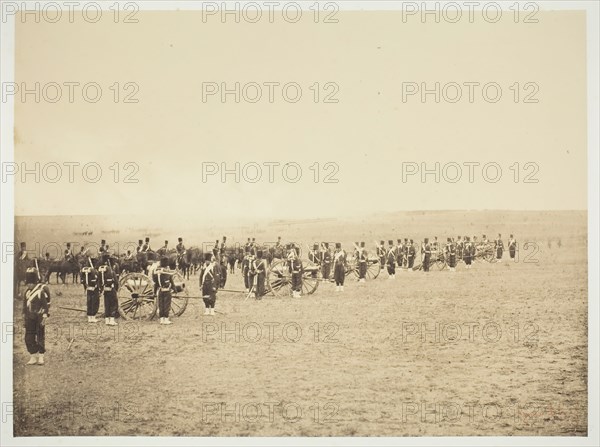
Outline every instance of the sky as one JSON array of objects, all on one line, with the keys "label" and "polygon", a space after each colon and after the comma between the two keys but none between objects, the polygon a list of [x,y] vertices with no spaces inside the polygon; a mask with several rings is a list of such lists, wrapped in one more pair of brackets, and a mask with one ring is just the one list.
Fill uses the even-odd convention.
[{"label": "sky", "polygon": [[[538,12],[539,23],[515,23],[509,15],[492,24],[480,19],[470,23],[402,21],[401,12],[339,11],[336,23],[315,23],[307,13],[298,23],[203,20],[200,11],[138,12],[138,23],[115,23],[108,14],[95,24],[79,20],[54,23],[17,22],[15,41],[15,81],[21,90],[40,84],[40,101],[33,94],[15,97],[15,215],[133,215],[200,216],[205,214],[218,219],[285,219],[336,217],[406,210],[487,209],[541,210],[587,209],[586,39],[584,12]],[[439,82],[439,103],[433,93],[421,98],[421,88],[434,89]],[[239,103],[233,93],[221,96],[223,87],[232,91],[239,82]],[[40,175],[20,176],[24,169],[34,170],[37,161]],[[95,85],[99,86],[103,96],[94,103]],[[58,83],[62,96],[55,102],[48,101],[56,96]],[[81,85],[96,83],[87,89],[85,98]],[[69,101],[69,85],[73,85],[73,102]],[[421,178],[422,168],[434,171]],[[469,85],[473,86],[473,100],[469,101]],[[498,85],[502,96],[494,103]]]}]

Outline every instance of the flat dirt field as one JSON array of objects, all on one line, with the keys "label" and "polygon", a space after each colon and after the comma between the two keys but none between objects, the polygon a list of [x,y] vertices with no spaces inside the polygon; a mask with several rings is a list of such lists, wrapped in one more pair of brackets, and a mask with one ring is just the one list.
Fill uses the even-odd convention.
[{"label": "flat dirt field", "polygon": [[[267,224],[250,234],[247,228],[214,229],[184,237],[188,245],[214,240],[227,233],[229,240],[242,241],[253,234],[260,241],[275,240],[278,234],[286,241],[340,240],[347,250],[352,241],[364,240],[372,248],[374,240],[411,237],[418,241],[425,236],[487,235],[491,240],[501,231],[505,243],[512,232],[521,245],[518,262],[510,262],[506,252],[502,263],[476,262],[470,271],[461,262],[456,271],[400,272],[393,281],[383,272],[374,280],[359,284],[348,277],[344,293],[336,293],[334,284],[322,283],[314,294],[300,299],[267,297],[261,301],[245,300],[242,294],[219,292],[216,316],[204,316],[202,300],[191,300],[186,312],[167,327],[156,322],[121,322],[115,330],[102,324],[88,325],[85,314],[61,309],[56,306],[86,307],[81,285],[51,285],[53,296],[47,335],[46,366],[25,366],[28,356],[24,344],[19,302],[15,299],[14,376],[14,436],[73,435],[300,436],[587,435],[588,282],[587,212],[423,212],[374,216],[356,221],[290,222]],[[79,240],[72,233],[88,228],[85,218],[17,218],[16,241]],[[93,239],[137,240],[142,234],[132,227],[115,234],[109,220],[95,222]],[[179,233],[175,222],[173,228],[160,230],[154,241],[175,240]],[[227,288],[243,289],[239,271],[229,277]],[[189,279],[190,293],[198,295],[198,276]]]}]

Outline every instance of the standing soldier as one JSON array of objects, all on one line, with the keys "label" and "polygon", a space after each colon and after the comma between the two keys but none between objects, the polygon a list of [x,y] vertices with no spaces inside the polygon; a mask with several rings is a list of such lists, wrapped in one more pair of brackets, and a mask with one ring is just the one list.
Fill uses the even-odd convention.
[{"label": "standing soldier", "polygon": [[26,261],[28,257],[28,255],[25,242],[21,242],[20,245],[20,250],[18,254],[18,259],[21,261]]},{"label": "standing soldier", "polygon": [[245,252],[244,256],[241,263],[241,267],[242,275],[244,279],[245,291],[248,293],[250,290],[251,285],[249,283],[249,278],[250,256],[250,250],[249,246],[245,246],[244,250]]},{"label": "standing soldier", "polygon": [[381,269],[384,269],[386,264],[387,256],[387,252],[383,240],[381,240],[378,246],[376,244],[376,252],[379,259]]},{"label": "standing soldier", "polygon": [[100,285],[104,293],[105,320],[105,324],[113,326],[117,324],[115,321],[118,311],[118,301],[117,297],[118,283],[118,279],[116,274],[110,264],[110,256],[107,252],[102,255],[102,264],[99,268],[98,271],[100,275]]},{"label": "standing soldier", "polygon": [[446,247],[448,258],[448,262],[449,270],[454,272],[455,271],[456,263],[456,245],[454,241],[450,238],[448,238]]},{"label": "standing soldier", "polygon": [[255,262],[254,262],[256,258],[255,253],[253,247],[249,247],[248,263],[247,280],[248,288],[251,294],[250,296],[254,298],[256,297],[256,284],[255,279],[256,275]]},{"label": "standing soldier", "polygon": [[266,261],[263,257],[263,250],[257,250],[256,259],[254,262],[254,270],[256,274],[255,297],[260,300],[265,294],[265,286],[267,271],[267,265]]},{"label": "standing soldier", "polygon": [[299,257],[299,247],[292,247],[288,256],[288,261],[289,271],[291,274],[291,278],[292,298],[301,298],[302,282],[302,263]]},{"label": "standing soldier", "polygon": [[97,323],[96,316],[98,312],[100,300],[100,285],[98,279],[98,272],[90,261],[90,266],[86,266],[81,269],[81,282],[86,292],[87,313],[88,323]]},{"label": "standing soldier", "polygon": [[250,239],[248,236],[247,241],[244,246],[244,249],[248,248],[247,249],[249,250],[251,246],[251,237]]},{"label": "standing soldier", "polygon": [[100,259],[101,258],[103,253],[107,250],[106,243],[107,242],[103,239],[102,238],[100,245],[99,249],[98,250]]},{"label": "standing soldier", "polygon": [[220,253],[221,257],[223,257],[226,251],[226,236],[223,236],[220,249]]},{"label": "standing soldier", "polygon": [[136,248],[136,253],[140,253],[142,250],[143,244],[143,240],[141,239],[139,240],[138,241],[138,246]]},{"label": "standing soldier", "polygon": [[402,251],[402,264],[404,269],[407,270],[408,268],[408,262],[409,246],[409,242],[408,238],[405,238],[404,241]]},{"label": "standing soldier", "polygon": [[158,286],[158,307],[160,320],[160,324],[169,325],[173,323],[169,319],[169,314],[171,307],[172,293],[175,289],[175,284],[173,278],[175,272],[169,269],[169,258],[163,255],[160,259],[160,265],[154,272],[153,279]]},{"label": "standing soldier", "polygon": [[510,234],[510,238],[508,243],[509,253],[511,259],[515,259],[516,252],[517,248],[517,242],[513,235],[514,234]]},{"label": "standing soldier", "polygon": [[425,237],[424,242],[422,247],[423,263],[423,269],[425,272],[429,272],[429,266],[431,257],[431,253],[432,251],[431,246],[429,243],[429,239]]},{"label": "standing soldier", "polygon": [[395,279],[396,259],[395,253],[396,249],[393,244],[393,240],[389,240],[387,245],[389,245],[386,256],[386,262],[388,275],[390,279]]},{"label": "standing soldier", "polygon": [[333,255],[334,271],[334,278],[336,285],[336,292],[340,291],[341,292],[343,291],[345,276],[346,257],[346,253],[341,247],[341,243],[337,242],[335,245],[335,250]]},{"label": "standing soldier", "polygon": [[414,246],[414,242],[411,238],[409,242],[408,253],[408,271],[411,272],[413,271],[415,256],[416,258],[416,250]]},{"label": "standing soldier", "polygon": [[457,238],[456,247],[456,251],[457,261],[461,260],[463,259],[463,255],[464,243],[461,238],[461,236],[458,236]]},{"label": "standing soldier", "polygon": [[465,236],[465,241],[463,253],[463,259],[465,263],[466,267],[466,269],[470,269],[471,268],[474,251],[474,247],[468,236]]},{"label": "standing soldier", "polygon": [[477,236],[474,235],[471,241],[471,262],[474,263],[475,263],[478,249],[478,245]]},{"label": "standing soldier", "polygon": [[315,264],[320,266],[321,263],[319,249],[319,244],[315,243],[314,242],[312,249],[309,251],[308,256],[309,261]]},{"label": "standing soldier", "polygon": [[402,267],[403,249],[402,239],[400,238],[401,239],[397,239],[397,245],[395,248],[395,256],[397,263],[398,268],[401,272],[402,271]]},{"label": "standing soldier", "polygon": [[358,254],[358,258],[359,282],[364,283],[366,280],[367,265],[368,259],[368,254],[365,247],[365,242],[361,241],[360,248]]},{"label": "standing soldier", "polygon": [[331,265],[332,257],[328,242],[322,243],[322,252],[321,254],[322,264],[321,266],[322,276],[325,281],[329,281],[331,272]]},{"label": "standing soldier", "polygon": [[431,245],[431,250],[433,255],[434,253],[434,259],[437,259],[439,250],[440,248],[437,236],[434,236],[434,239]]},{"label": "standing soldier", "polygon": [[26,289],[23,296],[23,311],[25,330],[25,343],[28,351],[31,357],[26,365],[44,365],[45,341],[45,327],[46,321],[49,316],[50,296],[50,290],[48,286],[43,283],[38,268],[32,267],[27,269],[25,275]]},{"label": "standing soldier", "polygon": [[146,237],[143,245],[141,251],[145,253],[151,250],[150,245],[150,238],[148,237]]},{"label": "standing soldier", "polygon": [[215,314],[214,308],[216,303],[216,295],[219,282],[220,282],[218,268],[216,265],[216,258],[210,253],[205,253],[204,257],[205,263],[200,273],[200,286],[205,306],[205,310],[204,315],[210,315],[214,316]]},{"label": "standing soldier", "polygon": [[496,258],[498,262],[502,262],[503,253],[504,249],[503,240],[502,242],[501,234],[498,234],[498,238],[495,240],[495,244]]}]

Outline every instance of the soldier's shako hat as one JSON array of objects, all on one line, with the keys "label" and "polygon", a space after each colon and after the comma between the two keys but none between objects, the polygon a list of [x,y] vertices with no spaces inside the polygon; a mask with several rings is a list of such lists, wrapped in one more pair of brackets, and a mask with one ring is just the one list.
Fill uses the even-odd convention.
[{"label": "soldier's shako hat", "polygon": [[178,240],[178,242],[182,242],[183,241],[182,237],[179,237]]},{"label": "soldier's shako hat", "polygon": [[380,245],[384,245],[384,241],[382,239],[380,242]]},{"label": "soldier's shako hat", "polygon": [[313,250],[317,250],[319,249],[319,245],[315,243],[313,246]]},{"label": "soldier's shako hat", "polygon": [[393,240],[388,240],[388,244],[391,245],[393,245]]},{"label": "soldier's shako hat", "polygon": [[429,242],[429,238],[424,238],[424,242],[427,243]]},{"label": "soldier's shako hat", "polygon": [[169,244],[168,243],[168,240],[165,240],[165,245]]},{"label": "soldier's shako hat", "polygon": [[513,236],[513,234],[510,234],[511,239]]},{"label": "soldier's shako hat", "polygon": [[278,236],[278,240],[281,240],[281,236]]},{"label": "soldier's shako hat", "polygon": [[21,242],[20,244],[21,250],[25,250],[26,248],[26,244],[25,242]]},{"label": "soldier's shako hat", "polygon": [[337,249],[341,248],[341,243],[337,242],[335,245],[336,250]]},{"label": "soldier's shako hat", "polygon": [[396,242],[401,243],[402,241],[402,239],[400,238],[396,240],[398,241]]},{"label": "soldier's shako hat", "polygon": [[410,239],[409,243],[410,241],[411,245],[413,243],[413,239]]},{"label": "soldier's shako hat", "polygon": [[70,245],[72,244],[68,242],[66,245],[68,247],[72,246]]},{"label": "soldier's shako hat", "polygon": [[168,263],[169,261],[167,257],[164,256],[160,258],[160,267],[166,268],[167,266],[168,268]]},{"label": "soldier's shako hat", "polygon": [[140,245],[143,244],[143,240],[138,240],[138,244]]},{"label": "soldier's shako hat", "polygon": [[360,246],[362,248],[366,247],[365,246],[365,242],[361,241]]},{"label": "soldier's shako hat", "polygon": [[101,241],[101,244],[105,244],[106,242],[103,238]]},{"label": "soldier's shako hat", "polygon": [[329,243],[327,242],[325,242],[324,245],[326,248],[329,248]]},{"label": "soldier's shako hat", "polygon": [[149,236],[148,238],[147,236],[145,239],[145,242],[149,242],[150,240]]},{"label": "soldier's shako hat", "polygon": [[255,240],[254,236],[252,239],[253,243]]},{"label": "soldier's shako hat", "polygon": [[486,235],[484,234],[481,236],[484,238],[486,238]]},{"label": "soldier's shako hat", "polygon": [[448,237],[447,240],[447,242],[450,242],[451,240],[452,239]]},{"label": "soldier's shako hat", "polygon": [[263,256],[263,251],[261,250],[257,250],[256,255],[258,258],[262,258]]},{"label": "soldier's shako hat", "polygon": [[223,236],[223,241],[226,241],[226,236]]},{"label": "soldier's shako hat", "polygon": [[292,245],[288,243],[289,244],[286,244],[285,248],[287,249],[285,250],[290,250],[292,247]]},{"label": "soldier's shako hat", "polygon": [[498,235],[499,239],[501,236],[500,232]]},{"label": "soldier's shako hat", "polygon": [[30,284],[37,283],[39,280],[38,274],[38,270],[34,267],[29,267],[31,268],[27,268],[25,278],[26,283]]},{"label": "soldier's shako hat", "polygon": [[408,238],[405,238],[404,241],[407,242],[408,242]]}]

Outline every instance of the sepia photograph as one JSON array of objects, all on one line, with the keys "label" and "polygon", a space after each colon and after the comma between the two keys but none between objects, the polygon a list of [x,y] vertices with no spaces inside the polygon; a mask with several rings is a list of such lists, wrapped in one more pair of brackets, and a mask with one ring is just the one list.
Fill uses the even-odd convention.
[{"label": "sepia photograph", "polygon": [[134,445],[531,445],[598,446],[599,206],[599,4],[595,2],[231,1],[1,1],[1,161],[1,444],[9,446]]}]

